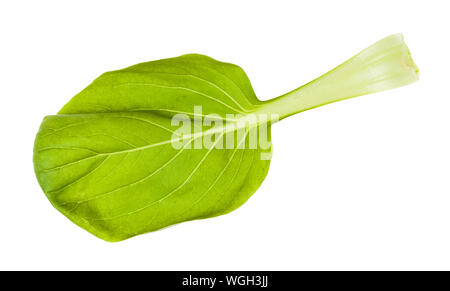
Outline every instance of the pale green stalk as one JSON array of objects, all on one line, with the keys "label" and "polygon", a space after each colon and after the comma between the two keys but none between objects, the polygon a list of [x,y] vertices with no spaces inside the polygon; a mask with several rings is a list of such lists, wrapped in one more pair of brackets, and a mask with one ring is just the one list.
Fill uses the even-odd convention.
[{"label": "pale green stalk", "polygon": [[405,43],[401,34],[394,34],[383,39],[372,45],[342,64],[318,78],[290,92],[279,97],[265,102],[263,106],[258,110],[258,113],[275,113],[279,115],[280,120],[293,114],[341,100],[395,88],[413,83],[418,80],[418,69],[412,59],[408,48]]}]

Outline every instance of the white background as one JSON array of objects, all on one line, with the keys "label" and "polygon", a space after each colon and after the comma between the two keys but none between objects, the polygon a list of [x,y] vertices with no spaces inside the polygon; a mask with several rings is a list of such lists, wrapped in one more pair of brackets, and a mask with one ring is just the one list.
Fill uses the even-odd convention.
[{"label": "white background", "polygon": [[[0,263],[0,269],[21,269],[96,270],[100,269],[191,270],[323,270],[450,269],[450,126],[449,61],[450,51],[448,1],[201,1],[42,1],[3,1],[0,5],[0,90],[1,118]],[[410,86],[332,104],[291,117],[273,127],[274,154],[269,174],[261,187],[245,205],[229,215],[211,219],[185,223],[118,243],[106,243],[73,224],[51,206],[34,177],[32,162],[33,139],[44,116],[54,114],[73,96],[103,72],[122,68],[136,63],[195,52],[240,65],[246,70],[258,96],[264,100],[281,95],[324,73],[379,39],[401,31],[421,72],[420,81]]]}]

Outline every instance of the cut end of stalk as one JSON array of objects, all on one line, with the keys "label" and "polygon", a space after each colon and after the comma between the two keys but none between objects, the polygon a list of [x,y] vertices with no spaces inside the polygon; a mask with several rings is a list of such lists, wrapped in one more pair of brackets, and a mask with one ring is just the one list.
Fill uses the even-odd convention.
[{"label": "cut end of stalk", "polygon": [[[416,77],[416,82],[419,78],[419,69],[418,67],[413,60],[410,52],[408,48],[405,43],[405,46],[408,53],[405,57],[402,63],[407,69],[411,70],[413,75]],[[402,38],[403,40],[403,37],[404,36],[400,35]]]},{"label": "cut end of stalk", "polygon": [[413,60],[409,49],[405,43],[404,38],[402,34],[393,34],[381,40],[364,50],[349,61],[360,65],[353,68],[360,71],[353,72],[361,76],[355,76],[356,80],[360,80],[361,89],[365,89],[363,94],[373,93],[407,85],[418,80],[419,76],[419,69]]}]

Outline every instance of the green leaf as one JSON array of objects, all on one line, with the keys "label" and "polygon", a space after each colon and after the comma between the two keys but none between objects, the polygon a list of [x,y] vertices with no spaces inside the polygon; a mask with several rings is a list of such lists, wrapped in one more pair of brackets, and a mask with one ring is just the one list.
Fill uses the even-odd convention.
[{"label": "green leaf", "polygon": [[[271,151],[270,126],[275,120],[271,114],[277,114],[282,119],[292,114],[335,101],[405,85],[417,80],[417,70],[400,35],[393,35],[375,44],[325,75],[283,96],[264,102],[258,100],[244,71],[236,65],[220,62],[205,56],[194,54],[140,64],[124,69],[103,74],[62,108],[59,114],[45,117],[36,138],[34,150],[34,163],[36,175],[43,190],[52,204],[72,221],[100,238],[109,241],[118,241],[185,221],[223,215],[241,206],[260,186],[268,171]],[[180,123],[188,125],[180,132]]]}]

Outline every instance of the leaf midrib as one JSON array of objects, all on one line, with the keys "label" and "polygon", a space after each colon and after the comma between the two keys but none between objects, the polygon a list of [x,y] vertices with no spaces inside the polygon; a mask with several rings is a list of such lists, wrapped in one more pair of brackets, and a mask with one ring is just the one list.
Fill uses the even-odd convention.
[{"label": "leaf midrib", "polygon": [[[150,144],[143,146],[119,151],[95,154],[85,158],[59,166],[52,168],[40,170],[40,172],[46,172],[55,170],[59,169],[76,164],[88,160],[104,156],[110,156],[139,151],[159,146],[178,141],[189,139],[197,139],[197,138],[223,132],[224,134],[241,129],[251,129],[259,126],[264,123],[267,123],[267,121],[261,123],[257,122],[252,124],[248,124],[245,120],[245,116],[237,120],[244,120],[244,122],[234,121],[236,122],[228,123],[224,130],[224,126],[216,127],[207,130],[192,134],[184,135],[180,138],[167,140],[161,142]],[[246,126],[238,126],[243,123]],[[39,149],[35,150],[39,152]]]}]

